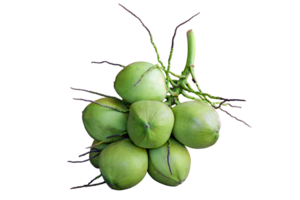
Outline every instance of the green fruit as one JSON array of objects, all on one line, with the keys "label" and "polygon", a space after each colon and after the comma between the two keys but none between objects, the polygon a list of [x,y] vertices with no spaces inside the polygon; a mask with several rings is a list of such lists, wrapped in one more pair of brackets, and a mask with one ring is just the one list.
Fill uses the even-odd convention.
[{"label": "green fruit", "polygon": [[[93,139],[100,141],[107,140],[108,136],[119,134],[126,131],[128,114],[121,112],[108,108],[92,103],[87,106],[83,112],[83,116],[82,117],[84,125],[86,130]],[[121,102],[115,99],[109,98],[102,98],[95,101],[108,106],[114,107],[120,109],[127,110],[128,108]]]},{"label": "green fruit", "polygon": [[[99,154],[97,157],[93,158],[95,156],[103,150],[108,144],[102,144],[95,146],[91,148],[91,151],[92,151],[96,149],[100,152],[92,152],[89,154],[90,161],[92,165],[96,168],[99,168]],[[94,140],[92,144],[92,146],[100,142],[96,140]]]},{"label": "green fruit", "polygon": [[172,176],[167,162],[168,148],[168,142],[162,146],[156,149],[152,149],[148,150],[149,157],[149,161],[148,172],[153,179],[163,184],[170,186],[176,186],[184,182],[187,177],[189,173],[191,161],[189,153],[185,146],[180,143],[174,139],[170,137],[171,145],[170,147],[169,162],[172,173]]},{"label": "green fruit", "polygon": [[169,138],[171,134],[174,123],[174,116],[172,110],[168,106],[163,103],[155,101],[140,101],[132,104],[129,111],[129,116],[128,120],[127,127],[128,134],[130,138],[134,143],[136,145],[143,148],[156,148],[162,146]]},{"label": "green fruit", "polygon": [[[136,62],[129,65],[119,72],[114,83],[114,87],[117,93],[127,102],[132,103],[143,100],[151,100],[158,101],[162,102],[165,98],[167,91],[164,74],[157,68],[155,68],[150,71],[149,68],[155,65],[147,62]],[[146,72],[147,72],[142,79],[141,76]],[[135,85],[140,79],[142,80],[136,85]]]},{"label": "green fruit", "polygon": [[133,144],[129,138],[109,144],[101,153],[99,159],[99,167],[105,181],[109,186],[111,188],[117,190],[121,190],[130,188],[138,184],[145,176],[147,172],[148,164],[148,158],[146,150],[138,147]]},{"label": "green fruit", "polygon": [[219,117],[217,113],[213,107],[202,102],[196,101],[185,102],[180,104],[172,108],[175,117],[175,121],[173,129],[173,134],[176,139],[183,144],[189,147],[194,148],[205,148],[211,146],[216,143],[219,137],[220,124]]}]

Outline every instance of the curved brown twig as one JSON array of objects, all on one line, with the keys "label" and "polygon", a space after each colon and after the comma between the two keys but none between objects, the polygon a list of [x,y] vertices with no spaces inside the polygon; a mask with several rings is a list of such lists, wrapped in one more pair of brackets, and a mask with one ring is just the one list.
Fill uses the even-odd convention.
[{"label": "curved brown twig", "polygon": [[89,61],[89,64],[97,64],[110,65],[110,66],[123,68],[125,66],[123,65],[125,64],[112,62],[108,60],[102,60],[100,61]]},{"label": "curved brown twig", "polygon": [[197,12],[189,17],[185,20],[181,22],[174,26],[173,30],[170,40],[170,48],[172,48],[176,47],[176,37],[177,39],[179,29],[183,26],[189,23],[197,17],[202,14],[202,11],[197,11]]},{"label": "curved brown twig", "polygon": [[235,108],[240,109],[244,109],[244,106],[236,105],[233,104],[228,102],[224,102],[227,103],[229,108]]},{"label": "curved brown twig", "polygon": [[221,97],[221,101],[225,103],[226,102],[248,102],[248,99],[234,98],[229,98]]},{"label": "curved brown twig", "polygon": [[139,22],[140,26],[144,29],[145,29],[145,30],[148,35],[152,32],[150,28],[143,19],[139,16],[132,10],[128,8],[128,7],[121,3],[117,3],[117,5],[130,15]]},{"label": "curved brown twig", "polygon": [[232,114],[230,111],[223,108],[221,108],[221,111],[231,118],[238,122],[242,123],[243,125],[250,129],[254,129],[254,125],[253,127],[251,124],[244,120]]}]

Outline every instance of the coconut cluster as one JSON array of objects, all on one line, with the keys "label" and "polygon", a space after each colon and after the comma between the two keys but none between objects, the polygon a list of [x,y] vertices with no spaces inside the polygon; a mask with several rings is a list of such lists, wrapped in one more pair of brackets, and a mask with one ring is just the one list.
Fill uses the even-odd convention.
[{"label": "coconut cluster", "polygon": [[141,182],[147,173],[156,181],[162,184],[170,186],[176,186],[184,182],[188,176],[190,170],[191,160],[187,147],[199,149],[206,148],[215,144],[219,137],[220,123],[218,115],[214,108],[200,101],[190,101],[179,104],[173,107],[169,106],[164,102],[167,92],[166,79],[160,69],[153,68],[153,64],[145,62],[135,62],[123,68],[116,77],[114,84],[115,89],[122,99],[112,98],[108,97],[99,99],[89,104],[84,110],[82,116],[84,126],[87,132],[93,141],[89,155],[91,164],[95,167],[99,169],[105,183],[111,188],[117,190],[121,190],[130,188]]},{"label": "coconut cluster", "polygon": [[[75,187],[71,189],[107,184],[111,189],[120,190],[131,188],[141,182],[147,173],[156,181],[162,184],[170,186],[176,186],[184,182],[188,176],[190,170],[191,160],[187,147],[197,149],[207,148],[215,144],[219,138],[220,122],[219,117],[216,111],[218,109],[239,121],[250,127],[247,123],[224,110],[222,106],[239,107],[228,103],[235,101],[246,101],[242,99],[232,99],[215,96],[202,92],[197,81],[194,64],[196,47],[195,36],[192,30],[187,31],[187,42],[188,50],[185,68],[180,75],[171,71],[171,63],[174,47],[174,40],[178,28],[199,14],[198,13],[176,27],[172,39],[171,47],[167,67],[162,63],[152,36],[151,32],[138,16],[120,4],[118,4],[140,21],[149,34],[151,43],[155,50],[159,64],[154,65],[147,62],[136,62],[126,66],[105,61],[93,62],[99,64],[105,63],[119,66],[123,68],[116,77],[114,84],[115,90],[121,98],[81,89],[71,89],[84,91],[106,97],[94,101],[82,99],[74,99],[91,102],[83,111],[82,116],[84,127],[93,141],[90,151],[80,156],[89,154],[89,159],[82,161],[68,161],[73,163],[90,161],[92,165],[100,170],[100,174],[86,185]],[[179,101],[180,95],[193,101],[184,102]],[[103,176],[104,182],[91,184],[96,180]],[[193,89],[189,82],[189,77],[198,89]]]}]

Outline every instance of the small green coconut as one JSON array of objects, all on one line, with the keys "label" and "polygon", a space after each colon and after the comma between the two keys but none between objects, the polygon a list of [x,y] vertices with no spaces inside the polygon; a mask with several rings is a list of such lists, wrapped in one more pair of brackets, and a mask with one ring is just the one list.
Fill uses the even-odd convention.
[{"label": "small green coconut", "polygon": [[175,117],[175,121],[173,129],[173,136],[180,142],[185,145],[189,147],[198,149],[201,148],[206,148],[211,146],[215,144],[219,138],[220,122],[219,117],[217,113],[213,107],[209,105],[199,101],[190,101],[179,104],[172,109]]},{"label": "small green coconut", "polygon": [[134,143],[136,145],[143,148],[156,148],[161,146],[169,139],[174,123],[174,116],[172,110],[168,106],[163,103],[156,101],[139,101],[132,104],[129,111],[129,116],[128,120],[127,127],[128,134],[130,138]]},{"label": "small green coconut", "polygon": [[[107,140],[107,136],[116,135],[126,131],[127,125],[128,113],[119,112],[110,108],[105,107],[92,103],[90,103],[85,109],[82,116],[83,122],[86,130],[93,139],[100,141]],[[95,101],[98,103],[116,108],[123,110],[127,110],[128,109],[122,102],[115,99],[109,98],[102,98]]]},{"label": "small green coconut", "polygon": [[[89,155],[90,161],[92,165],[96,168],[99,168],[99,155],[97,156],[96,155],[102,151],[108,144],[102,144],[95,146],[91,148],[91,153]],[[94,140],[92,144],[92,146],[100,142],[96,140]],[[95,158],[92,157],[96,156]],[[96,150],[98,151],[95,151]]]},{"label": "small green coconut", "polygon": [[159,148],[153,149],[148,150],[149,160],[148,172],[153,179],[160,183],[170,186],[176,186],[184,182],[187,177],[189,173],[191,161],[189,153],[186,147],[171,137],[170,140],[171,143],[169,151],[169,166],[167,161],[168,153],[168,148],[169,144],[168,142]]},{"label": "small green coconut", "polygon": [[119,72],[114,83],[114,87],[117,93],[127,102],[132,103],[143,100],[151,100],[158,101],[162,102],[165,98],[167,91],[164,74],[157,68],[149,69],[155,65],[147,62],[136,62],[129,65]]},{"label": "small green coconut", "polygon": [[115,142],[110,144],[102,150],[99,159],[99,167],[103,177],[108,186],[113,189],[117,190],[121,190],[130,188],[138,184],[145,176],[147,172],[148,164],[148,159],[147,152],[145,149],[135,146],[128,138],[123,140]]}]

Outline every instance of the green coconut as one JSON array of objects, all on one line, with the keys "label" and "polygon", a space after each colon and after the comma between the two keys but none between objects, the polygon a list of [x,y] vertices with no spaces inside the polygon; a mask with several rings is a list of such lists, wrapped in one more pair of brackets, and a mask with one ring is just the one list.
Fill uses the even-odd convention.
[{"label": "green coconut", "polygon": [[[126,131],[127,125],[128,113],[121,112],[105,107],[92,103],[90,103],[85,109],[82,116],[83,122],[86,130],[91,137],[96,140],[99,141],[107,140],[107,136],[116,135]],[[102,98],[95,101],[98,103],[116,108],[124,110],[128,109],[122,102],[115,99],[109,98]]]},{"label": "green coconut", "polygon": [[171,134],[174,123],[174,116],[172,110],[168,106],[163,103],[156,101],[139,101],[132,104],[129,111],[129,116],[128,120],[127,127],[128,134],[130,138],[134,143],[136,145],[143,148],[156,148],[162,146],[169,138]]},{"label": "green coconut", "polygon": [[[91,151],[89,155],[90,161],[92,165],[96,168],[99,168],[99,155],[97,156],[96,155],[102,151],[108,144],[102,144],[95,146],[91,148]],[[92,146],[100,142],[96,140],[94,140],[92,144]],[[96,156],[95,158],[92,157]],[[95,151],[96,149],[97,151],[97,152]]]},{"label": "green coconut", "polygon": [[117,190],[121,190],[130,188],[138,184],[145,176],[147,172],[148,164],[148,158],[146,150],[136,146],[128,138],[123,140],[112,143],[102,150],[99,159],[99,167],[102,175],[105,181],[110,188]]},{"label": "green coconut", "polygon": [[[151,100],[158,101],[162,102],[165,98],[167,91],[165,80],[165,78],[162,72],[157,68],[148,70],[155,65],[147,62],[136,62],[129,65],[119,72],[114,83],[114,87],[117,93],[127,102],[132,103],[143,100]],[[137,85],[136,83],[140,80],[140,81]],[[143,73],[145,75],[142,77]]]},{"label": "green coconut", "polygon": [[211,146],[215,144],[219,138],[220,122],[219,117],[217,113],[213,107],[209,105],[199,101],[190,101],[179,104],[172,109],[175,117],[175,121],[173,129],[173,136],[180,142],[185,145],[189,147],[198,149],[201,148],[206,148]]},{"label": "green coconut", "polygon": [[[167,161],[168,151],[168,147],[169,143],[168,142],[159,148],[153,149],[148,150],[149,160],[148,172],[153,179],[162,184],[170,186],[176,186],[184,182],[188,175],[190,170],[191,159],[188,151],[186,147],[171,137],[170,140],[171,144],[169,154],[169,166]],[[172,175],[171,173],[172,170]]]}]

